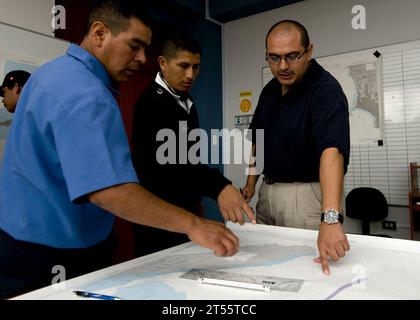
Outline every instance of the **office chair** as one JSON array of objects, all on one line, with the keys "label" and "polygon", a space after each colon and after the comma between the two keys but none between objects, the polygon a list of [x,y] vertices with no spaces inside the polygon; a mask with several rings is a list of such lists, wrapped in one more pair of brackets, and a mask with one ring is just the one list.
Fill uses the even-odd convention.
[{"label": "office chair", "polygon": [[345,200],[346,206],[346,215],[351,218],[355,219],[362,220],[362,235],[368,235],[384,237],[392,237],[384,234],[370,234],[370,221],[379,221],[385,219],[388,215],[388,205],[385,197],[382,192],[374,188],[366,187],[359,187],[350,191]]}]

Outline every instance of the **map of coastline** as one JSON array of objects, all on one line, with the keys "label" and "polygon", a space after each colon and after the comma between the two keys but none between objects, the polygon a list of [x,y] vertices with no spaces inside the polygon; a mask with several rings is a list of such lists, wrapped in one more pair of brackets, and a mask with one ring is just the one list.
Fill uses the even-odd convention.
[{"label": "map of coastline", "polygon": [[193,267],[198,269],[219,270],[226,270],[238,268],[244,269],[256,267],[265,267],[279,265],[306,256],[314,257],[316,254],[313,247],[307,246],[284,246],[276,244],[265,244],[261,245],[246,245],[242,247],[240,252],[233,257],[221,258],[214,257],[213,253],[177,254],[171,255],[165,258],[160,258],[144,264],[140,267],[132,269],[128,272],[123,272],[112,276],[99,282],[94,282],[82,289],[92,292],[116,288],[115,295],[124,299],[157,299],[161,300],[170,299],[177,299],[182,300],[188,298],[185,293],[177,290],[166,283],[165,279],[174,273],[183,273],[188,271]]}]

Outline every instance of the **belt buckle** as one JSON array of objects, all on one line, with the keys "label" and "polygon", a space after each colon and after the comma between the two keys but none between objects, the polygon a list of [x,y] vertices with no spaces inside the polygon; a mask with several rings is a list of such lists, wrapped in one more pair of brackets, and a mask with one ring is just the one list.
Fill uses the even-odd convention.
[{"label": "belt buckle", "polygon": [[266,184],[270,185],[273,184],[274,184],[274,179],[269,177],[265,177],[265,180]]}]

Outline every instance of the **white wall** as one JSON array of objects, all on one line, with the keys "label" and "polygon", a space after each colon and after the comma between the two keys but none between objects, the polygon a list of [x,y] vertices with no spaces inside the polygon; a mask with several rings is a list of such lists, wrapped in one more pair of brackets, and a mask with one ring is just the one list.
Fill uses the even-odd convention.
[{"label": "white wall", "polygon": [[[407,41],[420,39],[420,20],[418,16],[420,12],[420,0],[402,0],[397,3],[395,0],[305,0],[305,1],[276,9],[249,17],[230,22],[224,25],[223,33],[224,81],[224,126],[230,129],[234,128],[234,116],[240,114],[239,107],[239,92],[253,90],[253,104],[255,108],[262,87],[261,70],[266,65],[265,58],[265,37],[268,30],[274,23],[283,19],[294,19],[304,24],[308,30],[311,40],[315,47],[314,56],[324,56],[393,44]],[[400,228],[394,236],[408,239],[408,209],[391,207],[390,211],[389,220],[395,220]],[[367,30],[352,30],[351,23],[353,16],[351,12],[352,7],[357,4],[365,6],[367,13]],[[243,186],[245,182],[244,167],[237,165],[226,165],[225,174],[238,186]],[[350,232],[358,232],[360,228],[359,222],[348,220],[346,229]],[[377,224],[372,224],[372,230],[384,233]]]},{"label": "white wall", "polygon": [[55,0],[0,0],[0,22],[2,22],[48,35],[53,37],[53,30],[51,26],[52,16],[51,10],[55,3]]},{"label": "white wall", "polygon": [[[53,38],[51,23],[52,17],[51,11],[54,4],[54,0],[0,0],[0,32],[0,76],[3,80],[5,62],[4,58],[9,56],[15,61],[19,63],[30,63],[36,65],[41,64],[65,53],[69,43],[60,39]],[[2,138],[6,136],[3,131],[0,141],[0,169],[3,155],[5,140]],[[2,104],[0,107],[0,120],[9,120],[11,115],[4,110]]]}]

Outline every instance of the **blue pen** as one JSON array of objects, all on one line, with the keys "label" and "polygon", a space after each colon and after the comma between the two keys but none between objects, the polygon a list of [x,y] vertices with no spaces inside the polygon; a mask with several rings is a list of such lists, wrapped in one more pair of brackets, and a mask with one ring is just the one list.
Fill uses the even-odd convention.
[{"label": "blue pen", "polygon": [[94,293],[82,291],[73,291],[75,294],[82,297],[99,299],[104,300],[120,300],[122,299],[114,296],[112,296],[106,295]]}]

